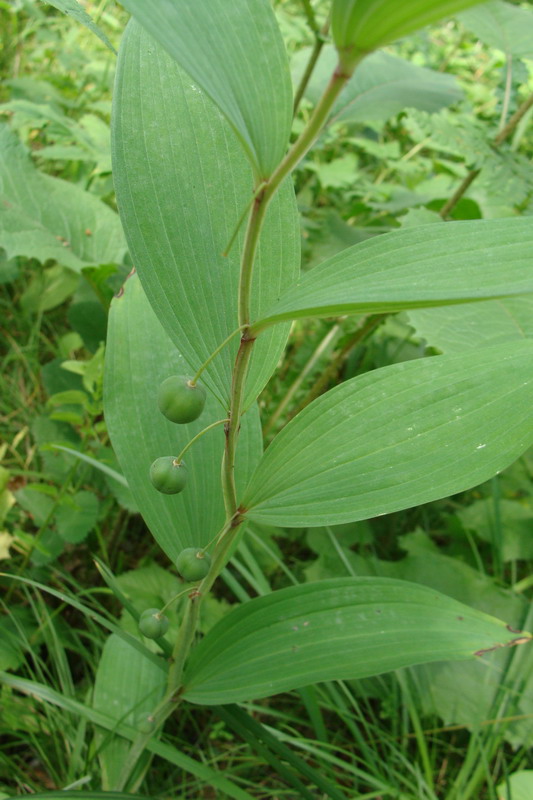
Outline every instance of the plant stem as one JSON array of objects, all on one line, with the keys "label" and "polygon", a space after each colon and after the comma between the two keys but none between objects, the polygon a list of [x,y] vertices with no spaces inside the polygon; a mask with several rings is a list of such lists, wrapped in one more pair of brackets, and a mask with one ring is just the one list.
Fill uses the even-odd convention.
[{"label": "plant stem", "polygon": [[301,78],[295,93],[293,110],[295,116],[300,104],[323,47],[326,41],[326,37],[329,29],[329,19],[320,31],[315,26],[313,29],[315,40],[311,54],[305,70]]},{"label": "plant stem", "polygon": [[359,62],[364,56],[362,55],[358,62],[346,70],[339,62],[321,98],[315,108],[304,130],[266,183],[263,200],[267,204],[285,178],[288,176],[314,143],[320,133],[337,98],[348,81],[352,76],[355,69]]},{"label": "plant stem", "polygon": [[226,561],[227,555],[238,531],[245,519],[240,515],[235,515],[224,525],[219,534],[210,570],[198,588],[190,590],[189,599],[173,650],[165,695],[149,717],[150,730],[139,733],[132,745],[124,762],[119,779],[113,789],[118,792],[124,790],[140,756],[148,743],[181,702],[180,692],[184,666],[194,640],[202,601],[209,591]]},{"label": "plant stem", "polygon": [[206,368],[228,343],[242,330],[242,326],[237,328],[227,337],[224,340],[211,354],[208,358],[200,367],[190,382],[192,384],[196,384],[199,378],[202,373]]},{"label": "plant stem", "polygon": [[346,72],[338,65],[331,78],[305,129],[276,169],[270,178],[256,194],[248,223],[241,265],[238,306],[239,324],[245,326],[234,368],[228,424],[226,428],[226,446],[222,469],[222,482],[227,514],[234,514],[237,509],[235,482],[234,476],[235,454],[243,403],[245,383],[250,361],[252,348],[255,338],[247,335],[251,319],[250,303],[254,261],[260,234],[268,205],[281,184],[307,152],[318,136],[336,99],[352,75],[356,65]]},{"label": "plant stem", "polygon": [[353,68],[348,75],[337,67],[321,99],[317,105],[304,131],[274,172],[268,182],[255,188],[253,204],[248,222],[241,264],[238,303],[239,325],[243,332],[233,371],[229,413],[225,428],[226,444],[222,467],[222,485],[227,517],[226,522],[219,535],[210,570],[198,588],[192,590],[173,651],[165,696],[151,716],[151,730],[147,733],[140,733],[130,749],[115,790],[122,791],[147,743],[179,704],[183,669],[193,642],[198,622],[201,601],[209,591],[224,565],[237,534],[246,517],[238,510],[234,472],[235,454],[242,412],[245,384],[255,338],[248,335],[251,319],[251,291],[254,262],[261,230],[268,204],[281,184],[315,141],[338,95],[353,73]]},{"label": "plant stem", "polygon": [[179,465],[183,456],[197,440],[210,430],[220,425],[228,422],[227,418],[221,420],[215,421],[195,435],[184,447],[179,454],[175,459],[176,465]]},{"label": "plant stem", "polygon": [[[521,120],[533,105],[533,93],[531,93],[510,118],[507,123],[494,138],[492,143],[494,148],[498,148],[505,140],[509,138],[514,131]],[[482,169],[472,169],[466,176],[454,194],[441,209],[439,213],[442,219],[446,219],[466,192],[470,186],[480,173]]]}]

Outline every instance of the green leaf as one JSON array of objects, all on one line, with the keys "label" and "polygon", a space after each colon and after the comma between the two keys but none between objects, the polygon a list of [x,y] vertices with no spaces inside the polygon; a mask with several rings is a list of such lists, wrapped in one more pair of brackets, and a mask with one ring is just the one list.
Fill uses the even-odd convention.
[{"label": "green leaf", "polygon": [[84,267],[102,264],[121,263],[126,250],[123,234],[118,215],[96,197],[72,183],[43,174],[35,168],[27,152],[15,134],[5,124],[0,126],[0,246],[4,248],[8,257],[23,256],[45,262],[49,259],[78,272]]},{"label": "green leaf", "polygon": [[2,614],[0,621],[0,670],[16,670],[25,661],[25,652],[32,649],[32,641],[35,642],[37,627],[33,616],[27,608],[21,607],[15,607]]},{"label": "green leaf", "polygon": [[116,51],[106,35],[93,20],[90,16],[76,0],[43,0],[49,5],[51,5],[60,11],[68,15],[85,26],[95,34],[115,55]]},{"label": "green leaf", "polygon": [[269,0],[234,0],[230,3],[224,0],[153,0],[148,4],[143,0],[120,0],[137,20],[218,106],[230,123],[241,142],[258,178],[267,179],[283,157],[288,143],[292,120],[292,95],[288,62],[282,39]]},{"label": "green leaf", "polygon": [[360,57],[388,43],[413,33],[417,30],[479,3],[484,0],[410,0],[406,3],[395,0],[333,0],[332,13],[332,32],[334,41],[339,52],[341,63],[348,68],[356,63]]},{"label": "green leaf", "polygon": [[65,497],[56,513],[56,523],[58,532],[64,541],[74,544],[84,541],[97,522],[99,514],[99,506],[98,501],[94,493],[87,491],[80,491],[72,496]]},{"label": "green leaf", "polygon": [[497,786],[498,797],[502,800],[529,800],[533,795],[533,770],[521,770],[514,773],[509,776],[509,781],[503,781]]},{"label": "green leaf", "polygon": [[528,218],[484,221],[456,222],[438,226],[423,226],[395,231],[348,248],[304,275],[297,285],[289,289],[253,328],[258,331],[277,322],[301,317],[318,316],[324,317],[363,312],[388,312],[414,308],[448,305],[523,294],[533,291],[530,255],[533,244],[533,229]]},{"label": "green leaf", "polygon": [[72,269],[57,264],[36,274],[35,274],[21,296],[20,302],[23,309],[26,313],[35,313],[50,310],[61,304],[75,292],[79,284],[80,276],[72,271]]},{"label": "green leaf", "polygon": [[509,631],[505,623],[420,585],[385,578],[339,578],[290,587],[244,603],[224,617],[204,638],[193,652],[184,677],[184,697],[191,702],[202,704],[221,704],[265,697],[322,681],[363,678],[403,667],[432,661],[469,659],[485,651],[515,644],[531,636]]},{"label": "green leaf", "polygon": [[460,22],[479,39],[490,47],[502,50],[505,54],[521,58],[533,56],[533,14],[531,9],[515,6],[507,2],[492,0],[492,2],[486,2],[479,7],[465,12],[459,15]]},{"label": "green leaf", "polygon": [[[377,52],[367,57],[355,71],[333,108],[329,123],[342,121],[351,122],[385,121],[406,108],[413,107],[429,112],[433,112],[457,102],[462,98],[463,92],[453,76],[425,68],[386,52]],[[338,56],[333,46],[328,45],[323,48],[304,95],[313,103],[317,104],[336,66]],[[311,48],[305,48],[298,51],[292,61],[293,77],[298,78],[305,68],[309,59]]]},{"label": "green leaf", "polygon": [[314,401],[286,426],[267,449],[241,502],[250,518],[256,521],[293,527],[333,524],[364,519],[435,500],[473,487],[508,466],[533,443],[533,429],[530,410],[533,402],[533,343],[528,341],[481,349],[466,354],[428,358],[388,366],[351,379]]},{"label": "green leaf", "polygon": [[[126,282],[121,296],[115,298],[111,304],[104,384],[104,406],[107,425],[115,452],[139,509],[156,539],[171,560],[175,560],[184,547],[206,545],[222,525],[225,517],[220,478],[221,461],[224,447],[224,433],[220,425],[198,440],[185,457],[189,473],[186,489],[179,495],[162,495],[152,485],[149,478],[150,464],[161,455],[176,455],[194,435],[214,421],[224,419],[226,412],[209,392],[204,412],[191,424],[177,425],[168,421],[160,412],[157,405],[157,394],[160,383],[170,375],[186,372],[184,360],[165,333],[145,296],[137,275],[133,274]],[[243,419],[242,449],[237,467],[237,482],[243,485],[261,455],[261,438],[257,408],[253,406]]]},{"label": "green leaf", "polygon": [[459,353],[482,346],[533,338],[533,295],[527,295],[519,297],[509,298],[459,306],[449,306],[441,308],[419,309],[409,312],[409,322],[414,328],[418,337],[422,338],[430,345],[439,349],[444,353]]},{"label": "green leaf", "polygon": [[[113,633],[106,641],[98,666],[95,680],[92,705],[95,710],[103,712],[118,722],[127,724],[141,731],[150,731],[151,724],[147,719],[162,698],[166,685],[166,674]],[[103,788],[108,789],[115,785],[120,778],[122,767],[130,748],[128,741],[120,736],[110,736],[100,731],[96,736]],[[135,769],[141,771],[146,765],[148,755],[146,752]]]},{"label": "green leaf", "polygon": [[[196,370],[238,326],[237,297],[243,229],[226,259],[222,255],[253,192],[252,174],[232,133],[216,108],[154,41],[136,23],[130,24],[121,45],[115,99],[113,138],[115,186],[127,239],[143,285],[159,319],[191,368]],[[296,279],[300,261],[300,230],[292,184],[288,180],[270,205],[262,234],[253,287],[254,316],[260,314]],[[248,386],[248,405],[255,399],[274,370],[285,345],[288,328],[255,346]],[[226,403],[238,344],[236,337],[213,361],[204,376],[206,382]],[[150,120],[141,126],[139,120]]]}]

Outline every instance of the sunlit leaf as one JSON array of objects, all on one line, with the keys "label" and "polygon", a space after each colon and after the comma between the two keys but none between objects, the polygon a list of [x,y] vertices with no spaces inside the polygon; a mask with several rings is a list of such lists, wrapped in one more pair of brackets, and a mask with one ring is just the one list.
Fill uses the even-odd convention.
[{"label": "sunlit leaf", "polygon": [[[113,633],[105,643],[96,673],[92,704],[94,709],[102,712],[113,718],[119,723],[124,723],[140,730],[149,731],[151,725],[148,718],[162,698],[166,684],[166,673]],[[116,785],[121,775],[122,767],[130,748],[129,741],[119,736],[111,736],[99,730],[96,736],[103,789],[109,789]],[[145,765],[147,754],[138,762],[137,769],[141,771]]]}]

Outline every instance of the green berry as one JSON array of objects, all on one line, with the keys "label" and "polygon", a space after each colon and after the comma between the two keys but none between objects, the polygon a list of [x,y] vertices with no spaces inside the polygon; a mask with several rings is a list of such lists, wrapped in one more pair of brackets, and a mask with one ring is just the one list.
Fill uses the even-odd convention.
[{"label": "green berry", "polygon": [[159,492],[166,494],[177,494],[183,490],[187,481],[187,468],[184,462],[178,462],[174,456],[167,456],[156,459],[152,464],[150,468],[150,478],[153,485]]},{"label": "green berry", "polygon": [[160,410],[166,418],[173,422],[182,424],[191,422],[197,419],[203,411],[206,400],[206,392],[202,385],[190,383],[192,379],[185,376],[171,376],[161,383],[158,393],[158,405]]},{"label": "green berry", "polygon": [[141,615],[139,622],[139,630],[146,638],[155,639],[162,637],[167,632],[169,625],[168,617],[160,615],[160,610],[155,608],[151,608],[144,611]]},{"label": "green berry", "polygon": [[182,578],[188,582],[193,582],[203,579],[207,574],[209,570],[211,562],[211,558],[209,554],[198,548],[185,548],[179,555],[176,562],[177,569]]}]

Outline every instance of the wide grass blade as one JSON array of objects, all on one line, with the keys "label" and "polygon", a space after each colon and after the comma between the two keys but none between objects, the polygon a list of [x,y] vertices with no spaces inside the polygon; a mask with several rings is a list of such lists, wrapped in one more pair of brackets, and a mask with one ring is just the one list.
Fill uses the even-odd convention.
[{"label": "wide grass blade", "polygon": [[[65,696],[46,685],[20,678],[9,673],[0,671],[0,683],[51,705],[64,709],[79,718],[84,718],[101,728],[118,733],[129,741],[135,740],[138,734],[136,729],[124,723],[117,723],[115,719],[104,713],[95,710],[80,702]],[[151,739],[146,746],[146,750],[206,782],[206,785],[213,788],[235,800],[253,800],[250,794],[238,786],[230,779],[225,777],[210,767],[187,756],[174,747]],[[57,800],[63,800],[64,796],[62,792],[57,796]],[[77,797],[82,793],[75,792]]]},{"label": "wide grass blade", "polygon": [[71,17],[89,29],[116,55],[115,49],[106,35],[85,10],[76,0],[44,0],[44,2],[54,7],[60,11]]}]

